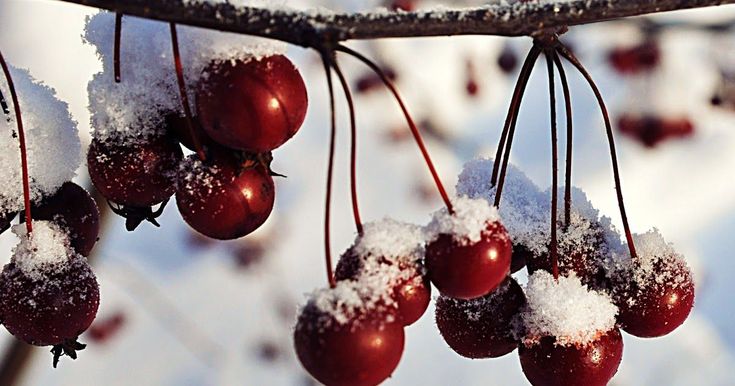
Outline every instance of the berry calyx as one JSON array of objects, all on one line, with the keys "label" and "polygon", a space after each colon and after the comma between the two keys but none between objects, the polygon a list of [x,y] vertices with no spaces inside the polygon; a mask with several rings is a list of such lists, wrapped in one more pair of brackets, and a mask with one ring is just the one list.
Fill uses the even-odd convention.
[{"label": "berry calyx", "polygon": [[[390,376],[398,365],[403,352],[405,336],[402,324],[389,309],[377,305],[368,296],[375,296],[375,291],[361,292],[360,284],[353,281],[342,281],[335,288],[318,291],[311,300],[301,311],[294,333],[294,342],[297,355],[304,368],[317,380],[328,386],[373,386],[379,384]],[[344,302],[343,294],[349,296],[352,301]]]},{"label": "berry calyx", "polygon": [[308,103],[306,89],[302,78],[295,66],[284,55],[272,55],[261,59],[216,61],[211,63],[204,71],[197,91],[196,105],[200,122],[205,132],[215,141],[226,147],[258,153],[270,151],[282,145],[297,132],[304,120]]},{"label": "berry calyx", "polygon": [[524,374],[531,384],[535,386],[605,386],[616,373],[622,358],[623,344],[622,337],[618,328],[613,328],[593,341],[585,344],[577,345],[562,345],[557,343],[554,337],[543,337],[538,342],[527,345],[522,343],[519,347],[519,357]]},{"label": "berry calyx", "polygon": [[484,296],[496,288],[509,274],[512,250],[510,239],[497,214],[497,210],[493,208],[483,199],[462,198],[455,201],[455,214],[450,214],[445,210],[437,213],[428,228],[433,235],[426,246],[426,264],[428,277],[443,295],[460,299],[470,299]]},{"label": "berry calyx", "polygon": [[514,320],[526,302],[522,289],[513,278],[507,277],[496,290],[483,297],[470,300],[453,299],[445,296],[440,296],[436,301],[436,323],[439,330],[446,343],[458,354],[471,359],[500,357],[509,353],[516,349],[518,341],[515,337],[513,324]]},{"label": "berry calyx", "polygon": [[212,151],[208,155],[207,161],[203,162],[195,156],[191,156],[184,160],[178,175],[178,191],[176,195],[177,206],[184,220],[195,230],[211,238],[223,240],[235,239],[249,234],[261,226],[268,218],[273,208],[275,197],[275,186],[267,166],[256,160],[244,160],[236,154],[223,149]]},{"label": "berry calyx", "polygon": [[53,195],[46,198],[38,204],[33,206],[32,212],[35,219],[40,220],[53,221],[66,230],[70,240],[70,244],[76,252],[87,257],[96,243],[99,232],[99,210],[95,201],[85,189],[72,182],[67,182]]}]

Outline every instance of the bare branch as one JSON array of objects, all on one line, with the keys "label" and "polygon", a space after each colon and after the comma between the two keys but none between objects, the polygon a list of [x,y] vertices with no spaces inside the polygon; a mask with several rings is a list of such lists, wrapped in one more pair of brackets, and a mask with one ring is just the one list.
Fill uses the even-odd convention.
[{"label": "bare branch", "polygon": [[593,23],[619,18],[677,10],[729,4],[734,4],[735,0],[585,0],[564,1],[555,4],[517,1],[510,4],[505,2],[472,9],[401,12],[358,13],[354,14],[305,12],[285,9],[268,9],[248,7],[239,8],[227,3],[215,3],[178,0],[61,0],[136,16],[181,24],[271,38],[306,47],[316,47],[328,42],[336,42],[355,39],[370,39],[396,37],[417,37],[459,35],[488,35],[519,36],[530,35],[542,29]]}]

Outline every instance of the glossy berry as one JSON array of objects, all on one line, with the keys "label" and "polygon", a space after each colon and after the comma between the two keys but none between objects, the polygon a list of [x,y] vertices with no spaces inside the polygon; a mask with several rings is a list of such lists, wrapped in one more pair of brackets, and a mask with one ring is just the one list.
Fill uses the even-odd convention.
[{"label": "glossy berry", "polygon": [[618,286],[614,295],[615,302],[619,309],[618,320],[622,329],[632,335],[640,337],[658,337],[670,333],[684,322],[692,310],[695,294],[691,273],[682,260],[676,259],[658,261],[654,266],[654,276],[649,276],[641,285],[633,280],[624,285]]},{"label": "glossy berry", "polygon": [[388,321],[384,313],[376,311],[352,317],[344,323],[339,323],[312,305],[306,305],[299,317],[294,333],[294,342],[297,355],[304,368],[316,379],[327,386],[374,386],[379,384],[390,376],[398,365],[403,352],[405,335],[402,324],[396,320]]},{"label": "glossy berry", "polygon": [[35,220],[54,221],[68,232],[70,243],[76,252],[84,256],[88,256],[97,240],[99,232],[99,212],[96,202],[85,189],[72,182],[67,182],[53,195],[46,198],[40,203],[32,207],[32,215]]},{"label": "glossy berry", "polygon": [[493,222],[488,224],[479,241],[474,243],[467,240],[457,241],[453,235],[441,234],[426,246],[426,264],[429,279],[443,295],[460,299],[470,299],[484,296],[496,288],[505,278],[509,274],[512,251],[510,239],[504,227],[498,222]]},{"label": "glossy berry", "polygon": [[445,296],[440,296],[436,301],[436,323],[439,330],[446,343],[458,354],[471,359],[500,357],[514,351],[518,344],[513,332],[513,321],[526,302],[523,291],[516,281],[508,276],[503,283],[494,291],[484,297],[470,300],[453,299]]},{"label": "glossy berry", "polygon": [[653,40],[648,40],[640,44],[632,47],[619,48],[615,49],[609,53],[608,59],[610,63],[616,71],[622,74],[636,74],[645,71],[649,71],[656,68],[659,64],[661,56],[660,48],[657,42]]},{"label": "glossy berry", "polygon": [[[427,278],[421,275],[420,269],[419,265],[411,267],[400,267],[402,276],[393,280],[392,298],[397,304],[397,316],[405,326],[409,326],[419,320],[426,311],[431,299],[431,286]],[[355,254],[351,247],[341,256],[335,270],[335,280],[359,280],[362,273],[362,259]],[[391,264],[387,260],[380,258],[376,259],[383,264]]]},{"label": "glossy berry", "polygon": [[0,277],[0,307],[3,324],[15,337],[30,344],[42,346],[48,345],[61,346],[69,350],[68,344],[75,343],[78,336],[88,328],[94,319],[99,305],[99,288],[95,277],[85,259],[81,257],[72,257],[63,269],[52,269],[44,272],[42,277],[30,277],[12,262],[5,266]]},{"label": "glossy berry", "polygon": [[200,162],[196,156],[192,156],[187,159],[179,174],[179,189],[176,195],[177,206],[184,220],[195,230],[209,237],[222,240],[239,238],[251,233],[263,224],[271,213],[275,198],[275,188],[273,180],[266,167],[254,161],[242,161],[234,154],[223,151],[211,151],[206,162]]},{"label": "glossy berry", "polygon": [[616,373],[622,358],[623,344],[621,333],[618,329],[614,329],[600,336],[596,340],[584,345],[557,345],[554,337],[542,337],[539,342],[529,345],[523,344],[519,345],[519,356],[523,372],[533,386],[605,386]]},{"label": "glossy berry", "polygon": [[167,137],[158,137],[135,144],[122,144],[109,141],[93,140],[89,148],[87,157],[89,173],[92,181],[100,194],[110,201],[122,205],[141,208],[153,206],[162,202],[174,194],[176,190],[175,182],[177,169],[183,156],[181,149],[175,142]]},{"label": "glossy berry", "polygon": [[258,60],[213,62],[204,71],[197,92],[196,103],[199,119],[205,132],[215,141],[226,147],[258,153],[270,151],[280,146],[293,136],[303,123],[308,105],[306,89],[302,78],[295,66],[283,55],[273,55]]}]

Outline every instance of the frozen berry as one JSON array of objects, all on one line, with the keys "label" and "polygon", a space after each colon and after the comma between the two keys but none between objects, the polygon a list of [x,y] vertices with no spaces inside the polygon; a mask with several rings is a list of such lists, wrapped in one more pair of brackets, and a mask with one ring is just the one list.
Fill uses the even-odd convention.
[{"label": "frozen berry", "polygon": [[473,242],[464,239],[458,240],[454,235],[443,233],[426,245],[426,264],[429,279],[443,295],[460,299],[470,299],[486,295],[496,288],[505,278],[509,274],[512,251],[510,238],[501,223],[497,221],[493,221],[486,224],[479,241]]},{"label": "frozen berry", "polygon": [[195,230],[209,237],[222,240],[239,238],[251,233],[263,224],[269,216],[273,208],[275,196],[275,186],[267,168],[258,161],[242,160],[235,154],[224,151],[211,151],[206,161],[202,162],[194,154],[185,160],[178,176],[178,191],[176,195],[176,202],[183,219]]},{"label": "frozen berry", "polygon": [[520,310],[525,304],[525,297],[521,288],[513,278],[508,277],[496,290],[483,297],[470,300],[453,299],[445,296],[440,296],[436,301],[436,324],[442,336],[448,345],[457,353],[468,358],[493,358],[502,356],[511,352],[517,347],[518,342],[514,335],[513,323]]},{"label": "frozen berry", "polygon": [[327,386],[373,386],[379,384],[391,375],[399,363],[404,347],[404,330],[402,324],[390,315],[380,310],[361,311],[348,315],[336,315],[322,310],[313,302],[302,309],[294,333],[294,342],[297,355],[304,368],[316,379]]},{"label": "frozen berry", "polygon": [[308,104],[306,89],[302,78],[295,66],[283,55],[274,55],[259,59],[212,62],[203,72],[197,93],[196,104],[200,122],[205,132],[215,141],[227,147],[259,153],[270,151],[282,145],[297,132],[304,120]]},{"label": "frozen berry", "polygon": [[99,232],[99,212],[96,202],[85,189],[72,182],[67,182],[53,195],[46,198],[40,203],[32,207],[32,215],[34,219],[52,221],[56,222],[68,232],[71,246],[79,253],[84,256],[88,256],[97,240]]},{"label": "frozen berry", "polygon": [[605,386],[616,373],[622,357],[623,345],[622,337],[617,327],[601,335],[591,342],[584,344],[572,344],[566,345],[558,344],[554,338],[548,336],[541,338],[538,342],[529,344],[524,343],[519,346],[519,356],[523,372],[531,384],[535,386]]},{"label": "frozen berry", "polygon": [[140,208],[153,206],[162,202],[174,194],[176,190],[176,172],[183,155],[180,147],[167,137],[159,137],[133,144],[124,144],[94,139],[90,145],[87,157],[89,173],[92,181],[99,192],[108,200],[121,205]]}]

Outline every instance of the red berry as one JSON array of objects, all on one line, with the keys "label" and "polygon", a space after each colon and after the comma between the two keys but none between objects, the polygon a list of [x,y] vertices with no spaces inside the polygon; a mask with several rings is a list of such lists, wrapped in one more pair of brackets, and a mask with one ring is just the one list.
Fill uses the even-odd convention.
[{"label": "red berry", "polygon": [[510,45],[506,44],[497,59],[497,63],[499,67],[505,74],[509,74],[514,71],[518,64],[518,59],[517,55]]},{"label": "red berry", "polygon": [[327,386],[373,386],[379,384],[391,375],[399,363],[404,347],[404,330],[402,325],[397,319],[393,320],[383,312],[375,310],[352,316],[345,323],[340,323],[329,314],[322,311],[310,303],[303,309],[296,326],[294,334],[295,349],[300,362],[313,377]]},{"label": "red berry", "polygon": [[[397,303],[397,316],[406,327],[419,320],[427,310],[431,297],[431,286],[427,278],[422,275],[419,266],[408,267],[399,266],[400,273],[398,277],[391,281],[393,287],[391,292],[393,300]],[[363,259],[357,256],[351,247],[340,258],[335,270],[335,280],[359,280],[362,274],[371,274],[362,272],[363,268]],[[389,261],[381,257],[371,256],[367,258],[375,259],[381,264],[392,265]]]},{"label": "red berry", "polygon": [[657,42],[652,40],[648,40],[640,44],[632,47],[618,48],[610,52],[608,59],[615,70],[622,74],[635,74],[645,71],[649,71],[657,67],[660,61],[661,54],[659,46]]},{"label": "red berry", "polygon": [[655,264],[653,269],[654,275],[646,277],[642,283],[632,280],[617,286],[614,295],[615,302],[619,309],[618,320],[622,329],[632,335],[640,337],[658,337],[670,333],[686,320],[693,307],[695,293],[691,273],[685,263],[680,259],[661,259]]},{"label": "red berry", "polygon": [[454,236],[446,233],[440,235],[426,246],[426,266],[428,270],[428,276],[431,281],[443,295],[460,299],[470,299],[484,296],[496,288],[505,278],[509,274],[512,251],[510,238],[501,223],[496,221],[488,223],[478,242],[471,242],[467,240],[457,241]]},{"label": "red berry", "polygon": [[85,189],[72,182],[67,182],[53,195],[46,198],[39,204],[32,207],[32,215],[34,220],[40,220],[53,221],[66,230],[69,237],[71,246],[79,253],[84,256],[88,256],[97,240],[99,232],[99,212],[96,202]]},{"label": "red berry", "polygon": [[115,203],[127,206],[142,208],[149,207],[161,203],[175,193],[176,189],[175,182],[176,172],[183,155],[180,147],[173,141],[166,137],[160,137],[133,144],[122,144],[94,139],[90,145],[87,157],[89,173],[92,181],[99,192],[107,199]]},{"label": "red berry", "polygon": [[591,342],[583,345],[558,345],[553,337],[543,337],[538,342],[527,345],[522,343],[519,347],[519,356],[523,372],[531,384],[535,386],[605,386],[615,374],[622,358],[623,342],[619,329],[615,328]]},{"label": "red berry", "polygon": [[513,331],[513,321],[526,302],[523,290],[513,278],[507,277],[503,283],[494,291],[481,298],[469,300],[454,299],[441,295],[436,302],[436,320],[437,326],[446,343],[456,352],[465,357],[474,359],[481,358],[493,358],[502,356],[514,351],[518,344]]},{"label": "red berry", "polygon": [[[383,82],[380,76],[375,73],[371,71],[357,79],[355,87],[358,93],[366,93],[377,89],[383,86]],[[397,79],[397,75],[395,71],[392,67],[387,66],[383,66],[381,69],[385,76],[392,81],[395,81]],[[405,133],[406,132],[405,128],[401,127],[401,131]]]},{"label": "red berry", "polygon": [[227,147],[259,153],[270,151],[282,145],[297,132],[304,120],[308,104],[306,89],[303,80],[295,66],[283,55],[274,55],[257,60],[212,62],[204,71],[197,93],[196,104],[200,121],[205,132],[215,141]]},{"label": "red berry", "polygon": [[71,257],[63,269],[43,271],[41,277],[35,278],[28,275],[13,262],[5,266],[0,277],[0,306],[3,324],[14,336],[28,343],[41,346],[50,345],[62,345],[69,341],[76,341],[77,337],[88,328],[94,319],[99,305],[99,288],[95,277],[85,259],[81,257]]},{"label": "red berry", "polygon": [[263,224],[269,216],[273,208],[275,196],[275,188],[273,180],[265,166],[253,161],[240,161],[235,154],[223,151],[211,151],[207,160],[203,162],[193,155],[186,159],[178,177],[178,191],[176,195],[177,206],[184,220],[195,230],[209,237],[222,240],[239,238],[251,233]]},{"label": "red berry", "polygon": [[396,11],[396,10],[400,10],[408,12],[415,10],[416,6],[416,0],[388,0],[389,5],[389,9]]}]

